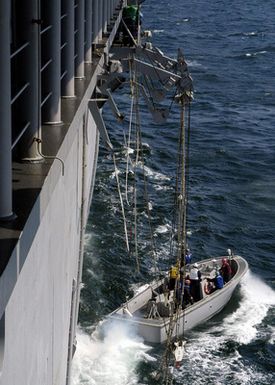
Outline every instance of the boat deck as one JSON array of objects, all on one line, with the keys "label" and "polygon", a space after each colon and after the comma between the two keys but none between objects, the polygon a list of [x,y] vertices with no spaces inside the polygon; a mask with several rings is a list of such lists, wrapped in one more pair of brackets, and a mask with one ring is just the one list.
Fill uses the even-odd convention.
[{"label": "boat deck", "polygon": [[[225,257],[220,257],[216,260],[208,259],[202,261],[199,265],[199,269],[202,273],[201,288],[201,299],[191,304],[185,306],[183,310],[179,309],[179,312],[175,312],[173,297],[174,293],[171,290],[169,301],[166,300],[162,291],[164,279],[152,282],[132,298],[110,314],[110,318],[133,324],[145,341],[156,343],[161,343],[167,340],[167,327],[173,327],[173,336],[176,336],[176,330],[190,330],[199,324],[211,318],[220,312],[230,299],[236,287],[248,269],[248,264],[241,256],[234,256],[231,261],[232,275],[230,281],[226,283],[222,289],[217,289],[208,295],[204,291],[204,286],[206,282],[206,278],[214,278],[216,274],[216,267],[221,268],[221,260]],[[185,273],[189,273],[188,267]],[[155,291],[159,291],[155,297]],[[178,329],[174,328],[176,324]]]},{"label": "boat deck", "polygon": [[[175,292],[171,291],[168,300],[162,292],[162,283],[153,290],[157,293],[157,295],[154,302],[156,303],[158,308],[160,308],[160,311],[155,313],[152,308],[152,302],[150,301],[143,306],[132,313],[133,317],[143,319],[159,319],[165,317],[169,317],[169,309],[173,308],[174,300],[174,293]],[[221,266],[216,262],[212,262],[207,265],[201,265],[199,269],[201,273],[201,299],[194,303],[199,303],[205,298],[210,296],[204,292],[204,287],[207,278],[215,278],[216,268]],[[187,276],[190,272],[190,266],[187,265],[185,275]],[[189,303],[184,306],[184,309],[187,309],[193,305]]]}]

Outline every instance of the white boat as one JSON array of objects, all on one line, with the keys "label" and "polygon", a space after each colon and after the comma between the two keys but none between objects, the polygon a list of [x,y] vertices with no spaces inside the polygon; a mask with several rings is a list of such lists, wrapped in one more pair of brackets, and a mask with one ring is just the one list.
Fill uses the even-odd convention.
[{"label": "white boat", "polygon": [[[202,299],[189,305],[178,313],[173,314],[172,308],[173,295],[165,305],[165,300],[162,290],[164,279],[156,281],[147,287],[110,314],[111,318],[130,324],[137,329],[138,334],[143,337],[145,341],[153,343],[164,343],[167,339],[169,325],[173,324],[172,331],[170,337],[175,337],[184,332],[189,330],[211,318],[222,310],[229,301],[235,289],[248,269],[248,265],[245,259],[239,256],[235,256],[230,259],[233,274],[229,282],[226,283],[222,289],[218,289],[210,294],[206,294],[204,288],[207,281],[207,277],[214,278],[217,266],[221,264],[222,257],[215,259],[217,260],[209,259],[204,260],[199,263],[199,269],[202,275],[201,278]],[[156,299],[157,312],[148,314],[148,304],[152,297],[152,292],[158,292]],[[164,305],[168,310],[165,317],[162,311],[157,311],[163,309]],[[186,266],[186,273],[187,275],[192,266]]]}]

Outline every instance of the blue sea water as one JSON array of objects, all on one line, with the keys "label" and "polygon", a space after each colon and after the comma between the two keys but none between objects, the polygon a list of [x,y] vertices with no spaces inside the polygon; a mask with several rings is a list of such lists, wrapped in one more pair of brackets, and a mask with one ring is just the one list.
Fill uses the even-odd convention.
[{"label": "blue sea water", "polygon": [[[169,56],[176,57],[178,47],[183,48],[194,83],[194,99],[191,118],[190,181],[188,240],[195,260],[222,254],[229,248],[248,259],[250,270],[226,309],[219,315],[188,334],[187,353],[182,368],[173,375],[175,384],[253,384],[267,385],[275,383],[275,269],[274,264],[275,242],[275,136],[274,123],[275,101],[275,1],[233,0],[229,2],[222,0],[146,0],[143,5],[143,28],[153,30],[153,43]],[[140,225],[139,237],[141,273],[137,275],[134,257],[127,254],[124,241],[123,226],[112,160],[102,146],[99,157],[96,183],[87,232],[80,314],[80,327],[73,373],[73,384],[151,385],[156,383],[151,375],[157,367],[163,353],[164,346],[150,346],[117,325],[105,325],[106,316],[124,301],[126,297],[154,276],[153,260],[149,258],[150,243],[147,230]],[[175,109],[164,126],[155,125],[141,100],[141,118],[146,168],[148,177],[153,231],[157,247],[158,261],[162,268],[168,267],[173,259],[169,252],[169,233],[173,195],[175,158],[177,151],[177,129],[179,122],[179,114]],[[119,165],[123,164],[124,158],[121,145],[128,121],[121,126],[115,123],[110,111],[106,109],[105,115],[111,138],[116,148]],[[128,113],[130,102],[129,94],[126,90],[118,93],[115,97],[121,111]]]}]

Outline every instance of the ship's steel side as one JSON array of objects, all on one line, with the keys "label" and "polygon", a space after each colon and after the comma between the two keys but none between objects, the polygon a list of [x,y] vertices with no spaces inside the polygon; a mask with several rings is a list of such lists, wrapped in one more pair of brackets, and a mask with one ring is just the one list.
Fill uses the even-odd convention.
[{"label": "ship's steel side", "polygon": [[[0,385],[68,385],[70,381],[70,372],[78,311],[83,252],[83,237],[95,180],[99,140],[99,135],[95,119],[90,111],[90,101],[93,97],[98,77],[107,63],[109,50],[121,19],[123,1],[117,0],[110,1],[102,0],[110,5],[108,16],[109,32],[98,40],[99,44],[92,63],[85,63],[85,80],[75,79],[75,94],[61,100],[62,119],[63,124],[57,126],[55,121],[42,128],[43,152],[56,157],[40,164],[13,162],[13,175],[18,203],[16,206],[17,222],[0,224],[0,245],[7,246],[0,249],[1,255],[7,255],[1,271],[0,282]],[[32,109],[39,109],[40,99],[36,105],[32,105]],[[33,20],[35,27],[41,20]],[[91,2],[97,4],[100,9],[103,3]],[[83,17],[79,22],[85,24]],[[34,6],[37,1],[30,1]],[[0,6],[0,17],[3,10]],[[99,24],[104,21],[101,17]],[[7,2],[0,0],[0,4]]]}]

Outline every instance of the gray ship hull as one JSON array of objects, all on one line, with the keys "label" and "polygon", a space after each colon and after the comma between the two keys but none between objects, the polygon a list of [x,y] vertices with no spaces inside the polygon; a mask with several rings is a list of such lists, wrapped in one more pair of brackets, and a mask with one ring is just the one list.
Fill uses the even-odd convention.
[{"label": "gray ship hull", "polygon": [[[5,311],[5,324],[4,359],[1,380],[1,384],[57,384],[66,385],[68,351],[68,347],[73,344],[77,320],[79,291],[78,284],[82,268],[82,253],[80,249],[89,207],[89,200],[94,184],[98,147],[98,131],[91,115],[87,115],[86,130],[82,130],[83,124],[81,120],[71,127],[58,153],[64,162],[64,176],[60,178],[60,165],[57,161],[53,164],[16,247],[0,279],[1,301],[5,295],[10,296]],[[84,138],[84,131],[88,132],[88,138]],[[76,130],[77,125],[82,128]]]},{"label": "gray ship hull", "polygon": [[[1,155],[10,162],[0,177],[1,186],[6,185],[8,192],[0,195],[0,269],[0,385],[68,385],[70,381],[71,364],[75,347],[75,339],[81,284],[84,236],[95,180],[99,142],[98,122],[92,113],[90,103],[93,98],[98,79],[108,61],[108,55],[121,20],[124,1],[100,2],[88,1],[84,12],[84,2],[72,2],[62,1],[62,10],[60,2],[41,2],[45,18],[42,23],[38,17],[40,1],[23,4],[17,3],[10,7],[6,1],[1,1],[1,19],[8,21],[1,24],[1,33],[8,42],[12,39],[12,54],[2,51],[1,60],[11,70],[11,75],[3,85],[3,97],[0,104],[7,100],[7,105],[11,104],[9,88],[15,89],[18,93],[12,96],[17,108],[13,112],[5,108],[5,116],[1,117],[3,129],[1,133]],[[11,216],[7,206],[13,196],[12,208],[16,215]],[[9,139],[13,129],[13,141],[3,147],[4,139]],[[18,152],[11,165],[11,149]],[[16,80],[26,85],[18,92]],[[19,155],[22,149],[29,154],[22,160]],[[47,56],[47,63],[38,56],[42,52]],[[64,45],[55,44],[62,35]],[[15,58],[21,70],[16,73]],[[48,88],[47,94],[41,90],[41,85]],[[16,125],[17,121],[23,120],[25,126]],[[51,120],[44,117],[49,109]],[[20,36],[28,41],[21,44]],[[91,25],[92,17],[98,22]],[[15,127],[11,126],[11,113]],[[35,133],[32,124],[38,129]],[[58,28],[58,37],[54,28]],[[28,36],[23,34],[31,30]],[[65,91],[61,89],[65,83]],[[30,151],[28,143],[32,143]],[[10,18],[13,28],[9,25]]]}]

